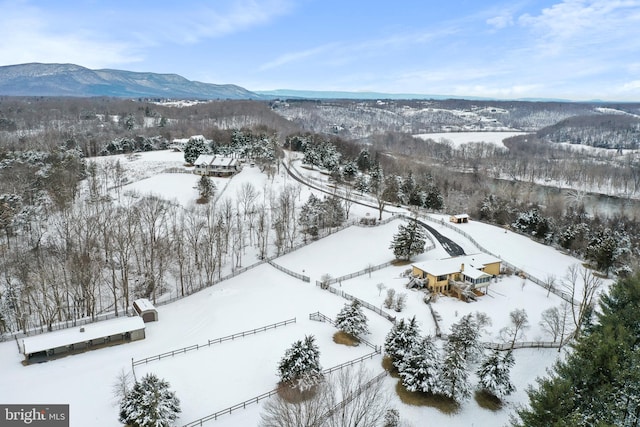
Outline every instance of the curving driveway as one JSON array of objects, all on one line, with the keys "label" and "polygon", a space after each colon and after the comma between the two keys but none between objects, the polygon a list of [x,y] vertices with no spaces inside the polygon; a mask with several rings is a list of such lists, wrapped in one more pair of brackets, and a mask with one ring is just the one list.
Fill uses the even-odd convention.
[{"label": "curving driveway", "polygon": [[[452,240],[439,233],[436,229],[422,221],[416,220],[418,224],[419,224],[428,230],[442,246],[451,257],[456,256],[465,255],[464,249]],[[301,178],[288,167],[284,162],[280,162],[289,175],[295,180],[302,184],[319,191],[345,199],[347,198],[340,195],[336,195],[332,192],[326,190],[317,186],[310,184]],[[356,200],[350,200],[354,203],[376,209],[378,207]]]}]

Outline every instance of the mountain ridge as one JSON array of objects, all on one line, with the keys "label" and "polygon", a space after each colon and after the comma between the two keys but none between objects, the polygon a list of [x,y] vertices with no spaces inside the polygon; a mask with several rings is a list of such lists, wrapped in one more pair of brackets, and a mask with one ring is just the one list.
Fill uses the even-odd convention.
[{"label": "mountain ridge", "polygon": [[106,96],[125,98],[162,98],[217,99],[265,99],[263,96],[233,84],[215,84],[192,81],[177,74],[166,74],[109,69],[100,69],[94,70],[74,64],[27,63],[14,65],[0,66],[0,95],[13,96],[64,96],[83,97]]}]

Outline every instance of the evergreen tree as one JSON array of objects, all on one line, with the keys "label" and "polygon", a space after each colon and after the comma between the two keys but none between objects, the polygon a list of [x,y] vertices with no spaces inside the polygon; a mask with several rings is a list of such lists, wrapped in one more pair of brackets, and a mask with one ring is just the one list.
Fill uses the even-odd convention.
[{"label": "evergreen tree", "polygon": [[215,190],[215,185],[208,176],[202,175],[198,183],[198,188],[199,194],[202,199],[208,200],[214,194]]},{"label": "evergreen tree", "polygon": [[346,303],[343,308],[338,314],[335,321],[335,324],[337,328],[346,333],[357,337],[363,334],[370,333],[367,324],[368,319],[362,311],[361,305],[358,300],[353,300],[350,304]]},{"label": "evergreen tree", "polygon": [[598,320],[584,329],[576,339],[573,350],[565,359],[558,362],[548,377],[538,380],[537,386],[528,390],[529,406],[516,411],[519,419],[512,421],[514,426],[540,427],[545,426],[636,426],[640,424],[640,344],[638,340],[640,333],[640,315],[637,310],[640,303],[640,274],[619,281],[611,286],[609,294],[601,296],[600,309],[594,312]]},{"label": "evergreen tree", "polygon": [[339,198],[334,196],[325,198],[322,204],[322,208],[323,220],[322,222],[324,227],[336,227],[341,225],[345,220],[346,214],[341,202]]},{"label": "evergreen tree", "polygon": [[189,164],[193,164],[201,154],[203,154],[207,151],[206,147],[205,142],[202,138],[190,138],[184,148],[184,156],[185,162]]},{"label": "evergreen tree", "polygon": [[402,383],[408,391],[436,394],[440,393],[440,378],[439,359],[437,351],[431,337],[427,336],[416,340],[405,354],[400,365],[399,372],[402,379]]},{"label": "evergreen tree", "polygon": [[500,351],[494,350],[485,358],[477,372],[479,379],[478,388],[500,399],[512,393],[516,389],[510,381],[510,371],[515,362],[513,356],[512,351],[508,351],[502,356]]},{"label": "evergreen tree", "polygon": [[445,355],[442,370],[442,375],[441,390],[442,394],[452,399],[457,402],[461,402],[471,395],[471,390],[468,377],[467,362],[463,356],[463,352],[457,347],[455,342],[447,341],[444,348]]},{"label": "evergreen tree", "polygon": [[393,365],[397,368],[400,366],[405,355],[419,338],[420,332],[414,315],[410,320],[406,321],[404,318],[394,324],[394,325],[386,337],[384,347],[385,353],[391,358]]},{"label": "evergreen tree", "polygon": [[319,199],[312,193],[305,204],[301,208],[298,220],[303,229],[303,232],[313,237],[317,236],[319,232],[319,225],[321,217],[323,213],[323,208],[321,200]]},{"label": "evergreen tree", "polygon": [[416,221],[410,221],[407,226],[400,224],[398,228],[398,232],[394,235],[390,247],[397,259],[410,260],[412,256],[420,254],[424,252],[426,241],[425,233]]},{"label": "evergreen tree", "polygon": [[367,172],[370,168],[372,165],[372,160],[369,152],[366,148],[361,150],[356,161],[357,166],[359,170],[363,172]]},{"label": "evergreen tree", "polygon": [[483,352],[483,348],[480,342],[480,327],[474,315],[471,313],[462,317],[460,321],[452,325],[450,334],[448,340],[458,351],[462,352],[462,356],[467,362],[475,362]]},{"label": "evergreen tree", "polygon": [[306,379],[314,379],[322,376],[322,370],[319,361],[319,350],[315,342],[315,336],[305,336],[305,339],[294,342],[292,346],[286,350],[284,357],[281,360],[278,367],[278,374],[282,382],[290,384],[297,380]]},{"label": "evergreen tree", "polygon": [[169,390],[169,383],[159,378],[153,374],[146,374],[140,381],[135,383],[132,389],[125,395],[120,404],[120,421],[131,427],[169,427],[177,417],[177,414],[181,412],[179,399],[175,395],[175,393]]}]

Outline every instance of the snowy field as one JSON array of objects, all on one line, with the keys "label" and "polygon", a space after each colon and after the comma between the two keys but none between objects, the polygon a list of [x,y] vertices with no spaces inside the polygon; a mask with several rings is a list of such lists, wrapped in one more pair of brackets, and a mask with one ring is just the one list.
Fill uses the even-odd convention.
[{"label": "snowy field", "polygon": [[[3,367],[0,403],[69,403],[71,410],[71,427],[118,427],[117,410],[112,394],[112,386],[121,371],[130,372],[132,359],[139,359],[295,317],[295,324],[135,367],[137,377],[151,371],[168,380],[182,402],[183,411],[176,425],[181,425],[276,388],[276,365],[290,344],[309,334],[315,335],[320,349],[322,367],[327,368],[357,358],[372,351],[367,346],[347,347],[332,343],[334,328],[329,324],[310,321],[309,314],[318,311],[333,318],[347,301],[314,285],[325,273],[335,277],[389,261],[393,258],[389,245],[400,221],[373,228],[353,226],[274,260],[278,264],[311,277],[311,283],[305,283],[264,264],[191,296],[158,308],[159,322],[147,324],[147,339],[66,357],[46,363],[24,366],[16,342],[0,342],[0,359]],[[540,313],[545,309],[559,304],[559,300],[536,285],[516,278],[505,278],[490,286],[488,294],[472,304],[441,296],[434,304],[444,332],[464,314],[477,311],[486,313],[493,321],[482,339],[498,342],[498,331],[507,325],[508,312],[515,308],[525,308],[529,317],[530,327],[526,332],[526,340],[548,340],[538,325]],[[458,414],[451,416],[430,408],[408,406],[398,401],[394,390],[397,379],[387,378],[384,385],[407,424],[415,427],[425,425],[470,426],[501,426],[507,424],[512,406],[526,402],[525,388],[552,365],[560,353],[556,350],[521,349],[515,351],[516,365],[511,374],[518,391],[507,398],[507,407],[497,412],[481,409],[473,399],[464,402]],[[579,261],[511,232],[475,222],[458,226],[484,244],[486,248],[537,277],[544,278],[546,274],[565,275],[567,267]],[[142,193],[153,192],[187,205],[196,198],[194,176],[162,173],[167,167],[182,167],[182,153],[142,153],[135,161],[124,162],[131,184],[126,188]],[[434,333],[435,326],[420,291],[404,289],[405,279],[399,276],[408,266],[387,268],[333,285],[380,307],[386,291],[379,295],[377,282],[408,295],[407,307],[402,313],[388,312],[393,315],[418,318],[423,333]],[[243,172],[218,186],[224,197],[233,197],[244,182],[252,182],[257,189],[264,191],[268,180],[257,168],[246,167]],[[261,405],[257,404],[204,425],[237,426],[254,426],[258,424]],[[389,321],[367,310],[371,332],[367,340],[380,345],[392,325]],[[434,224],[438,230],[463,246],[468,253],[478,252],[477,248],[453,230]],[[446,257],[444,250],[437,244],[435,249],[415,258],[414,262]],[[378,211],[354,204],[351,217],[376,216]],[[365,363],[373,375],[382,371],[380,355]],[[291,178],[275,176],[273,186],[295,185]],[[307,199],[309,191],[302,188],[300,194],[301,205]]]},{"label": "snowy field", "polygon": [[504,139],[519,135],[525,134],[525,132],[446,132],[442,133],[435,133],[417,134],[413,136],[424,140],[431,139],[437,142],[446,141],[451,142],[454,147],[458,147],[464,144],[483,142],[494,144],[502,148],[506,148],[503,143]]}]

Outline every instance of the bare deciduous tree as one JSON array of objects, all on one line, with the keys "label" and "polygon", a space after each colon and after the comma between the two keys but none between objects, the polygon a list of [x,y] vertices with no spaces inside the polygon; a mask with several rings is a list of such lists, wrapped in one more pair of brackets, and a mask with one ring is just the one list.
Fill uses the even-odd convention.
[{"label": "bare deciduous tree", "polygon": [[589,312],[593,309],[598,291],[602,285],[602,279],[594,275],[592,271],[584,267],[580,268],[576,263],[568,268],[568,270],[564,287],[570,298],[572,311],[571,311],[576,333],[579,333],[583,325],[585,319]]},{"label": "bare deciduous tree", "polygon": [[278,395],[265,403],[260,425],[262,427],[316,427],[320,426],[341,427],[375,426],[383,421],[389,407],[389,397],[383,388],[383,377],[374,377],[361,365],[357,368],[347,368],[328,376],[324,381],[317,384],[314,396],[305,400],[291,401]]},{"label": "bare deciduous tree", "polygon": [[569,313],[571,310],[571,305],[564,301],[560,306],[552,307],[542,311],[540,325],[544,331],[551,335],[554,343],[559,340],[561,345],[565,339],[566,335],[569,318]]},{"label": "bare deciduous tree", "polygon": [[529,326],[528,315],[524,309],[516,309],[509,313],[511,324],[500,331],[501,336],[505,342],[510,342],[510,348],[513,349],[515,345],[516,340],[523,337],[525,328],[526,330]]}]

